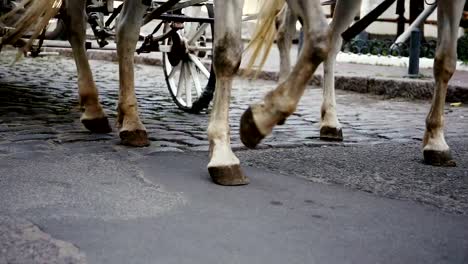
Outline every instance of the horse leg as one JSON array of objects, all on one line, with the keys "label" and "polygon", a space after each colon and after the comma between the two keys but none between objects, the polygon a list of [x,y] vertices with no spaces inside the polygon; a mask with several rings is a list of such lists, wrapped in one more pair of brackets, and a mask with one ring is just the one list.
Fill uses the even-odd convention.
[{"label": "horse leg", "polygon": [[264,98],[262,103],[251,105],[244,113],[241,118],[240,136],[244,145],[250,148],[254,148],[266,135],[270,134],[273,128],[276,124],[284,122],[286,118],[294,112],[308,82],[318,66],[326,57],[329,49],[329,35],[328,26],[319,0],[288,0],[288,4],[294,13],[296,13],[302,19],[304,28],[304,45],[303,50],[300,54],[298,61],[285,81],[280,84],[276,89],[268,93]]},{"label": "horse leg", "polygon": [[276,22],[278,32],[277,35],[277,43],[279,51],[280,58],[280,62],[279,83],[285,80],[289,74],[291,70],[291,65],[290,52],[293,38],[296,31],[296,27],[297,17],[287,5],[285,5],[280,13],[277,17]]},{"label": "horse leg", "polygon": [[457,49],[457,40],[459,24],[465,0],[455,0],[453,1],[439,1],[438,8],[438,41],[434,63],[435,90],[430,111],[426,120],[426,128],[423,143],[423,152],[425,163],[432,165],[445,166],[455,166],[455,162],[452,159],[449,147],[445,141],[444,132],[444,108],[447,89],[449,81],[456,69]]},{"label": "horse leg", "polygon": [[118,122],[120,129],[119,135],[121,139],[122,144],[126,145],[140,147],[150,145],[146,130],[139,117],[137,101],[134,88],[134,54],[139,35],[143,14],[147,7],[142,4],[141,0],[126,0],[117,23],[117,33],[116,37],[117,43],[117,51],[119,62],[119,80],[120,84],[118,110]]},{"label": "horse leg", "polygon": [[95,84],[87,57],[85,47],[85,35],[86,27],[85,0],[68,0],[66,3],[66,15],[65,20],[68,31],[69,41],[71,45],[73,54],[77,69],[78,81],[78,90],[80,99],[80,103],[84,110],[80,120],[86,128],[92,132],[101,133],[106,133],[111,132],[111,128],[102,107],[99,102],[98,91]]},{"label": "horse leg", "polygon": [[215,18],[216,22],[214,26],[214,56],[213,60],[216,77],[216,84],[213,109],[211,113],[208,129],[208,136],[210,144],[210,161],[208,165],[208,169],[211,177],[214,182],[221,185],[243,185],[248,183],[248,179],[243,173],[241,169],[239,160],[233,152],[230,146],[229,109],[231,91],[233,78],[239,67],[241,60],[242,51],[241,30],[241,18],[242,14],[243,0],[236,0],[234,1],[217,1],[215,4]]},{"label": "horse leg", "polygon": [[321,108],[320,139],[325,140],[342,141],[343,139],[342,128],[337,117],[336,109],[334,68],[336,61],[336,57],[341,48],[343,40],[341,35],[352,22],[359,11],[361,2],[360,0],[338,0],[336,6],[333,19],[330,26],[331,28],[331,42],[330,51],[324,62],[324,77],[323,100]]}]

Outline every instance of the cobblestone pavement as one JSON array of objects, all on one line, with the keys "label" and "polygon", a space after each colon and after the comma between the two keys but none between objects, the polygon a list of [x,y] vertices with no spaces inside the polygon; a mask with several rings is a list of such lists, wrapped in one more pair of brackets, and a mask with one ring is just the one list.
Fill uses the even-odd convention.
[{"label": "cobblestone pavement", "polygon": [[[118,147],[117,129],[110,135],[96,135],[88,133],[79,121],[79,112],[75,65],[71,59],[54,56],[48,56],[34,59],[26,58],[12,66],[8,65],[13,59],[13,52],[3,52],[0,62],[0,154],[8,154],[10,147],[40,150],[45,150],[70,146],[88,146],[97,141],[108,141],[111,146]],[[370,144],[390,142],[420,142],[424,131],[424,120],[429,108],[429,101],[382,100],[378,97],[347,92],[338,91],[337,97],[339,117],[344,127],[345,144]],[[136,89],[142,119],[148,130],[152,145],[146,151],[195,150],[207,150],[208,146],[206,131],[208,120],[208,114],[192,115],[178,110],[169,95],[161,67],[138,65],[136,69]],[[262,147],[280,146],[285,147],[342,143],[329,143],[318,140],[321,90],[313,87],[307,89],[296,113],[288,119],[285,125],[276,128],[273,134],[264,141]],[[232,140],[234,148],[242,148],[238,135],[239,117],[248,104],[258,100],[270,89],[274,87],[274,82],[261,80],[251,81],[239,79],[235,83],[232,98],[231,118]],[[100,93],[101,102],[114,123],[118,96],[118,67],[116,63],[101,61],[90,61]],[[446,137],[468,139],[468,107],[446,107]]]}]

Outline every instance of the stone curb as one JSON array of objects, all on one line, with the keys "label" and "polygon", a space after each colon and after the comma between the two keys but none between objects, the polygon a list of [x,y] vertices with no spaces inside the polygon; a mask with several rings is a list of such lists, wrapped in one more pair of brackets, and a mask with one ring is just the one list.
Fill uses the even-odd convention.
[{"label": "stone curb", "polygon": [[[396,77],[395,78],[387,77],[357,76],[345,75],[336,74],[335,89],[351,91],[361,93],[366,93],[384,96],[384,98],[394,98],[399,97],[411,99],[427,100],[432,98],[434,87],[434,81],[431,79],[415,79]],[[448,102],[457,102],[468,103],[468,85],[464,86],[449,84],[446,100]],[[88,50],[88,58],[92,60],[100,60],[117,61],[117,55],[115,51],[110,51]],[[162,61],[158,58],[153,58],[143,55],[135,55],[135,63],[140,64],[162,66]],[[272,80],[277,81],[279,72],[264,70],[257,75],[257,78],[265,80]],[[65,48],[44,48],[44,52],[56,52],[61,55],[71,57],[72,55],[71,49]],[[323,82],[323,77],[321,73],[316,73],[311,80],[311,85],[322,86]],[[239,75],[243,75],[245,71],[242,67],[239,71]]]}]

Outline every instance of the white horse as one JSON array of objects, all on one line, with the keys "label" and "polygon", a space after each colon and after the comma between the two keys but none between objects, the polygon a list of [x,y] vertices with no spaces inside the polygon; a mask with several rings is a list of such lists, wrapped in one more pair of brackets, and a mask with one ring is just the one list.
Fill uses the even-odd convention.
[{"label": "white horse", "polygon": [[[361,4],[361,0],[350,1],[342,0],[336,3],[334,16],[330,25],[330,47],[328,55],[324,60],[323,102],[321,108],[320,139],[326,140],[341,141],[343,140],[342,128],[337,117],[334,83],[334,67],[337,55],[341,48],[343,41],[341,35],[353,21],[360,9]],[[289,6],[285,5],[277,17],[276,23],[278,28],[277,41],[280,57],[280,62],[279,81],[281,82],[287,78],[291,71],[290,53],[292,40],[296,31],[296,24],[298,17]]]},{"label": "white horse", "polygon": [[[319,0],[288,0],[287,3],[293,12],[302,19],[304,30],[304,46],[297,63],[276,89],[268,93],[261,103],[251,105],[243,115],[241,121],[241,140],[248,147],[253,148],[278,125],[294,112],[308,82],[318,65],[324,61],[334,61],[334,57],[330,57],[329,50],[339,50],[340,37],[337,29],[330,30],[323,13]],[[230,96],[233,79],[240,65],[243,47],[241,39],[241,25],[243,0],[221,0],[215,2],[214,54],[213,63],[217,79],[214,102],[208,129],[208,136],[210,144],[210,158],[208,169],[213,181],[222,185],[240,185],[247,184],[249,180],[242,172],[239,160],[233,152],[230,145],[229,110]],[[448,164],[452,162],[448,145],[445,142],[443,130],[443,113],[447,83],[455,70],[456,62],[456,40],[458,27],[465,0],[440,1],[438,11],[439,38],[434,70],[436,89],[431,109],[426,122],[427,126],[424,141],[424,156],[427,164]],[[118,107],[118,121],[122,143],[131,146],[147,146],[149,142],[145,128],[139,117],[137,102],[134,89],[134,55],[142,18],[147,7],[140,0],[126,0],[117,27],[117,49],[119,64],[120,89]],[[98,97],[98,91],[94,82],[85,50],[85,31],[86,27],[85,0],[65,0],[66,20],[68,27],[69,37],[78,71],[78,84],[80,100],[84,110],[81,120],[87,129],[94,132],[109,132],[110,127]],[[359,6],[355,0],[340,0],[334,15],[339,19],[332,23],[332,28],[341,28],[350,24],[353,12]],[[336,118],[334,90],[326,88],[322,119],[330,120],[325,126],[339,131],[340,126]],[[269,0],[263,6],[267,8],[271,5],[283,5],[285,0]],[[60,0],[32,0],[38,2],[55,2]],[[325,67],[332,73],[334,68]],[[328,82],[334,82],[332,77]]]},{"label": "white horse", "polygon": [[[280,76],[282,80],[276,89],[268,93],[261,103],[251,105],[242,116],[240,136],[243,143],[250,148],[254,148],[266,135],[270,134],[275,125],[283,123],[286,118],[294,112],[308,82],[318,65],[323,61],[325,62],[324,99],[321,110],[321,138],[342,139],[341,127],[336,116],[336,108],[333,70],[336,57],[342,44],[341,33],[350,25],[360,6],[360,1],[352,0],[338,0],[332,23],[328,26],[321,8],[319,0],[314,1],[288,0],[287,2],[292,13],[296,14],[302,21],[304,29],[304,46],[296,64],[290,72],[286,69],[280,70],[288,73],[287,76]],[[444,106],[448,82],[455,71],[458,29],[465,1],[460,0],[438,2],[438,44],[434,64],[435,90],[431,108],[426,120],[426,129],[423,142],[423,152],[425,163],[433,165],[454,166],[449,147],[445,141],[444,132]],[[238,23],[229,22],[224,25],[231,25],[234,29],[224,29],[236,32]],[[285,19],[286,26],[292,27],[292,19]],[[279,45],[285,45],[280,38]],[[288,68],[287,62],[281,66]],[[226,12],[230,12],[227,5]]]}]

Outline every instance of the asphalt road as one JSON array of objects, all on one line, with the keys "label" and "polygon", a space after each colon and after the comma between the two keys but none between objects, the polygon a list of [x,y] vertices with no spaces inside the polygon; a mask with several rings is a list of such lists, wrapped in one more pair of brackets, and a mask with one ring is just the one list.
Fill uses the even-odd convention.
[{"label": "asphalt road", "polygon": [[[176,110],[165,92],[160,68],[139,65],[137,92],[140,97],[143,121],[147,125],[152,141],[149,148],[133,149],[119,145],[116,135],[90,135],[79,125],[73,66],[68,59],[47,57],[10,67],[2,65],[0,71],[0,263],[342,263],[468,263],[468,174],[467,107],[447,108],[447,137],[459,166],[452,168],[431,167],[422,164],[421,139],[427,102],[390,100],[343,92],[339,93],[339,115],[345,127],[345,143],[334,144],[317,140],[320,89],[308,89],[297,113],[267,139],[261,150],[246,150],[240,147],[236,129],[239,115],[249,102],[256,100],[274,84],[266,81],[237,81],[232,100],[233,141],[236,151],[251,182],[248,186],[232,188],[217,186],[210,181],[207,171],[206,115],[188,115]],[[111,63],[93,61],[93,67],[99,66],[98,80],[104,105],[112,118],[116,97],[116,65]],[[242,90],[246,85],[255,86],[257,90]]]},{"label": "asphalt road", "polygon": [[[88,263],[359,263],[466,263],[468,256],[468,217],[466,213],[466,191],[467,168],[464,164],[456,168],[434,168],[421,164],[412,150],[415,146],[375,146],[355,147],[310,147],[237,152],[252,182],[246,187],[231,188],[214,185],[210,180],[206,168],[207,156],[205,152],[152,152],[102,147],[101,153],[67,149],[50,153],[31,152],[3,158],[0,163],[0,203],[1,213],[18,219],[27,219],[54,238],[72,243],[86,256]],[[460,157],[466,157],[467,144],[459,143],[457,151],[465,151]]]}]

